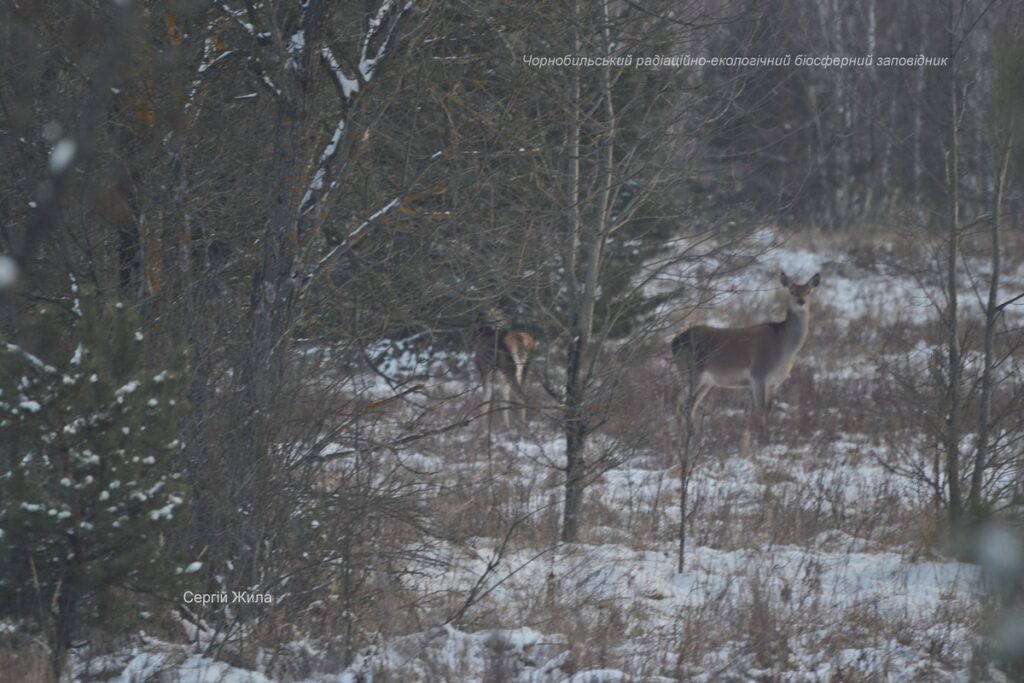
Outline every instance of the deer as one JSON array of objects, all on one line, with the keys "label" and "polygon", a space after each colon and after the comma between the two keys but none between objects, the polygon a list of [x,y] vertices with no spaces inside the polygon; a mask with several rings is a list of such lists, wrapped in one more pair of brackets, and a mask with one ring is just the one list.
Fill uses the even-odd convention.
[{"label": "deer", "polygon": [[713,387],[750,390],[752,397],[751,421],[763,443],[767,440],[768,414],[773,392],[789,375],[796,359],[808,336],[812,291],[820,285],[821,277],[818,272],[804,284],[797,284],[782,270],[779,281],[787,290],[786,316],[780,322],[768,321],[746,327],[724,328],[696,325],[677,335],[671,342],[672,357],[688,386],[681,393],[687,397],[686,416],[692,426],[698,407]]},{"label": "deer", "polygon": [[[487,393],[486,403],[493,411],[496,405],[494,399],[496,383],[506,405],[510,402],[513,393],[520,408],[520,423],[525,426],[527,422],[527,413],[525,391],[525,378],[535,343],[533,336],[524,330],[511,328],[502,314],[494,310],[478,314],[474,330],[474,346],[475,364]],[[504,410],[504,424],[507,429],[510,425],[510,410]]]}]

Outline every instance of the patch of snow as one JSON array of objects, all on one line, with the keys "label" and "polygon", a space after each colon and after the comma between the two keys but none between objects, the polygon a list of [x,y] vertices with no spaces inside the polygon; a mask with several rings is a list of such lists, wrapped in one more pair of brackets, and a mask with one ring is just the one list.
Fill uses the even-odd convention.
[{"label": "patch of snow", "polygon": [[14,285],[18,278],[18,268],[14,259],[6,255],[0,254],[0,289],[4,289]]},{"label": "patch of snow", "polygon": [[64,173],[73,162],[77,151],[77,144],[72,138],[62,138],[54,147],[49,156],[48,165],[50,172],[54,175],[60,175]]}]

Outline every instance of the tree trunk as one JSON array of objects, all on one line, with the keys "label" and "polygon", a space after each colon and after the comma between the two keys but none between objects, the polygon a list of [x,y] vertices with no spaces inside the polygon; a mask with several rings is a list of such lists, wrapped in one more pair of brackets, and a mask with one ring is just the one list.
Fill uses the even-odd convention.
[{"label": "tree trunk", "polygon": [[297,188],[294,183],[298,170],[298,154],[301,138],[301,124],[296,106],[286,94],[278,99],[272,175],[273,201],[269,222],[264,232],[260,265],[254,280],[252,295],[254,359],[257,363],[256,374],[266,373],[275,376],[280,372],[279,362],[282,358],[283,337],[288,325],[292,299],[291,272],[297,246],[297,233],[295,224]]},{"label": "tree trunk", "polygon": [[[583,407],[583,397],[582,368],[585,349],[582,337],[578,332],[569,343],[567,370],[565,412],[566,454],[566,477],[562,542],[575,542],[578,536],[579,522],[579,511],[583,500],[585,467],[584,452],[587,433],[587,427]],[[574,331],[579,332],[574,324]]]},{"label": "tree trunk", "polygon": [[[571,335],[569,343],[566,371],[564,422],[566,438],[566,475],[562,533],[562,542],[574,542],[578,534],[578,517],[583,495],[583,478],[586,426],[583,420],[581,374],[584,349],[582,337],[579,330],[579,311],[581,295],[578,279],[578,273],[582,226],[580,211],[581,191],[580,183],[581,89],[580,70],[574,70],[572,77],[572,95],[568,141],[570,155],[569,176],[569,231],[566,258],[570,315],[575,316],[569,327]],[[579,51],[579,0],[573,2],[573,52]]]},{"label": "tree trunk", "polygon": [[51,666],[55,683],[60,683],[67,661],[67,656],[71,646],[76,614],[74,593],[76,572],[73,567],[68,567],[65,572],[58,587],[59,593],[56,600],[53,627],[51,635]]},{"label": "tree trunk", "polygon": [[[576,285],[575,277],[570,279],[571,320],[566,379],[565,406],[566,454],[566,487],[562,542],[573,542],[577,539],[579,511],[582,502],[585,484],[585,446],[589,428],[585,405],[590,372],[584,368],[593,334],[595,309],[598,293],[605,244],[612,227],[611,212],[611,196],[614,171],[615,115],[612,99],[611,67],[605,67],[602,72],[600,94],[606,118],[606,134],[601,141],[602,148],[600,185],[595,225],[583,235],[578,208],[581,197],[578,174],[578,150],[580,130],[582,125],[578,96],[574,100],[571,138],[577,146],[577,156],[573,161],[575,184],[571,189],[571,201],[574,207],[571,247],[576,264],[580,248],[586,247],[586,262],[582,289]],[[602,6],[606,56],[611,54],[607,1]],[[578,4],[574,6],[574,46],[578,47],[579,14]]]},{"label": "tree trunk", "polygon": [[[917,222],[921,225],[925,224],[926,214],[924,207],[923,186],[924,173],[922,151],[923,127],[923,113],[925,86],[925,66],[917,67],[915,78],[915,93],[912,131],[912,171],[913,175],[912,182],[913,205],[916,209]],[[921,38],[920,49],[921,54],[927,54],[930,47],[925,23],[922,19],[920,23]]]},{"label": "tree trunk", "polygon": [[[947,413],[946,417],[945,460],[949,501],[949,520],[955,527],[962,517],[962,500],[960,476],[961,364],[958,321],[957,265],[960,230],[959,181],[959,127],[956,58],[952,43],[950,53],[952,61],[950,84],[950,127],[951,142],[948,154],[947,181],[949,201],[949,224],[946,275],[947,304],[945,315],[948,379],[946,390]],[[951,32],[951,41],[955,40],[956,26],[951,4],[950,8]]]},{"label": "tree trunk", "polygon": [[982,489],[989,448],[991,427],[990,421],[993,380],[995,327],[999,315],[998,298],[1001,264],[1001,245],[1000,236],[1003,198],[1006,185],[1012,142],[1012,123],[1012,118],[1005,138],[994,189],[992,216],[990,224],[991,256],[992,271],[989,282],[989,291],[985,310],[984,355],[980,387],[978,435],[969,493],[968,504],[971,515],[978,516],[982,511]]},{"label": "tree trunk", "polygon": [[686,541],[687,535],[686,522],[688,503],[688,487],[691,469],[691,451],[693,427],[693,421],[689,414],[690,403],[692,402],[692,390],[690,400],[686,406],[687,414],[685,425],[685,430],[679,456],[680,466],[680,495],[679,499],[680,519],[680,524],[678,532],[678,543],[677,572],[683,572],[685,565]]}]

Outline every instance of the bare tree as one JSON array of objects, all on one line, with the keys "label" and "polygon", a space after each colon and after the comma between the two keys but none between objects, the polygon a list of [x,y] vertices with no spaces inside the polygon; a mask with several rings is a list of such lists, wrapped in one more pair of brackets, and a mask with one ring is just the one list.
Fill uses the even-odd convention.
[{"label": "bare tree", "polygon": [[[984,102],[964,94],[973,88],[993,89],[988,75],[976,68],[977,60],[1002,50],[1011,55],[1020,41],[1012,14],[997,19],[994,13],[1011,11],[991,3],[951,2],[946,5],[950,61],[944,98],[946,138],[946,204],[942,213],[933,216],[942,230],[920,229],[913,234],[926,245],[933,265],[907,266],[931,301],[935,317],[934,346],[925,364],[905,358],[901,366],[889,366],[890,376],[901,395],[914,391],[921,399],[920,405],[897,411],[921,433],[914,437],[901,430],[899,438],[889,441],[901,455],[897,469],[928,486],[953,531],[960,532],[1011,504],[1017,494],[1014,473],[1021,456],[1014,418],[1020,407],[1022,379],[1016,355],[1022,343],[1020,332],[1006,325],[1003,312],[1016,299],[1000,293],[1005,204],[1013,179],[1012,166],[1014,106],[1009,92],[1017,87],[1012,67],[1002,75],[1003,96]],[[989,273],[977,273],[975,263],[982,257],[988,261]],[[976,320],[968,293],[976,300],[980,325]],[[981,241],[978,226],[984,226],[987,240]]]}]

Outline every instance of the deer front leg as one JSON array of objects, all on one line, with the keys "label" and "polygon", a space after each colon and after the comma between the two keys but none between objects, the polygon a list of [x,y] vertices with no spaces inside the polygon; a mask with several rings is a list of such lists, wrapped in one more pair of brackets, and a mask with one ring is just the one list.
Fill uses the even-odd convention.
[{"label": "deer front leg", "polygon": [[522,385],[518,382],[509,381],[512,399],[514,399],[514,405],[510,406],[510,410],[515,411],[515,418],[518,426],[523,427],[527,426],[527,409],[525,392]]},{"label": "deer front leg", "polygon": [[691,398],[691,404],[689,410],[690,421],[695,423],[699,407],[713,386],[710,384],[704,383],[699,385]]}]

